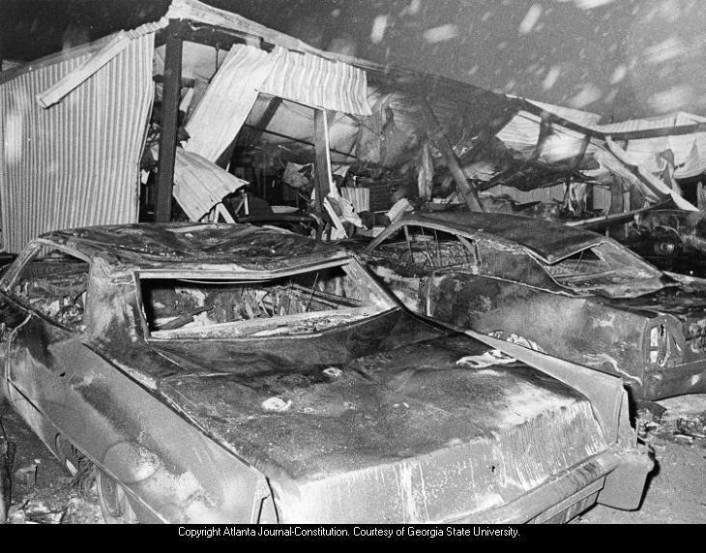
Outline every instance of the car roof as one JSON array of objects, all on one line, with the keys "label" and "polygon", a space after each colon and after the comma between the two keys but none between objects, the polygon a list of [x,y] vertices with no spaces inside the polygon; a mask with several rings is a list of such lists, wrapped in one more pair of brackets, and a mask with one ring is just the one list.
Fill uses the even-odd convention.
[{"label": "car roof", "polygon": [[138,224],[88,227],[49,232],[39,237],[45,241],[69,247],[91,260],[100,259],[108,265],[147,269],[192,267],[196,266],[248,271],[274,271],[294,269],[349,256],[344,249],[280,229],[258,227],[253,225],[212,223],[202,224],[186,223]]},{"label": "car roof", "polygon": [[516,243],[531,251],[547,263],[554,263],[606,240],[603,236],[593,232],[579,229],[537,218],[499,213],[489,213],[471,212],[467,210],[454,210],[450,211],[406,213],[399,223],[428,224],[441,225],[451,231],[459,231],[470,235],[479,234],[493,235],[507,241]]}]

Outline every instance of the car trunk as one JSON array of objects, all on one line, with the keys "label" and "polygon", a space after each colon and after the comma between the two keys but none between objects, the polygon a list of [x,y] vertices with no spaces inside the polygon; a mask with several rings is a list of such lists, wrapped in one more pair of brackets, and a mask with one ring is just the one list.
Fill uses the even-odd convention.
[{"label": "car trunk", "polygon": [[445,338],[426,341],[329,367],[302,364],[275,370],[270,359],[266,371],[235,369],[239,359],[230,351],[233,370],[225,370],[224,360],[214,363],[213,345],[203,341],[202,354],[192,345],[171,344],[164,351],[173,357],[179,349],[193,361],[210,349],[208,371],[177,375],[163,380],[158,388],[163,397],[232,452],[261,470],[268,478],[277,498],[280,520],[296,522],[443,522],[503,506],[607,449],[606,441],[587,399],[560,382],[521,363],[490,354],[487,346],[463,338]]}]

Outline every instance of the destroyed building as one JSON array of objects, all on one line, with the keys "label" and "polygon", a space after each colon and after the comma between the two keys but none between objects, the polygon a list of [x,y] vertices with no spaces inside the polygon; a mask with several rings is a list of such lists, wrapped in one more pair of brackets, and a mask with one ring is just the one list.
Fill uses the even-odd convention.
[{"label": "destroyed building", "polygon": [[[54,323],[71,333],[89,332],[101,313],[114,317],[94,334],[96,349],[120,335],[123,347],[112,346],[113,361],[100,365],[100,376],[123,382],[110,363],[118,364],[157,412],[169,414],[168,401],[217,435],[216,457],[227,466],[223,447],[238,456],[242,447],[222,418],[247,416],[234,399],[224,412],[211,408],[220,392],[201,391],[199,377],[216,377],[240,386],[242,375],[231,375],[232,352],[257,358],[263,388],[280,382],[266,371],[294,371],[291,357],[310,355],[307,372],[283,394],[256,398],[265,413],[290,411],[303,416],[335,413],[356,420],[355,401],[345,394],[344,410],[328,393],[327,382],[366,387],[382,382],[405,389],[421,355],[412,348],[410,367],[386,361],[397,373],[379,378],[360,363],[347,373],[331,360],[331,344],[268,357],[261,352],[291,333],[311,338],[335,328],[344,356],[376,353],[370,344],[396,332],[388,327],[364,333],[345,327],[402,309],[356,257],[341,262],[354,246],[316,258],[322,273],[349,263],[354,269],[329,281],[306,273],[304,251],[327,252],[328,245],[254,227],[223,227],[216,224],[247,222],[284,227],[323,241],[375,236],[409,210],[441,211],[453,205],[480,212],[528,215],[601,231],[617,224],[616,238],[628,235],[624,224],[639,215],[650,229],[675,229],[679,240],[706,251],[703,176],[706,171],[706,118],[687,113],[606,124],[597,114],[490,91],[463,82],[322,49],[238,15],[192,0],[174,0],[164,18],[0,72],[0,225],[4,252],[21,255],[4,283],[24,272],[22,286],[9,286],[3,291],[26,301],[35,312],[27,345],[50,334],[36,331],[38,325]],[[399,256],[416,254],[431,272],[459,267],[460,254],[473,277],[479,275],[479,252],[509,274],[534,277],[564,302],[567,281],[581,277],[598,297],[590,317],[576,316],[576,328],[591,324],[610,337],[617,352],[633,354],[630,378],[641,381],[645,358],[669,379],[678,365],[690,365],[678,384],[656,382],[642,400],[704,389],[699,359],[706,351],[702,297],[706,292],[686,277],[673,281],[593,234],[584,235],[588,245],[547,259],[538,272],[538,249],[501,243],[504,254],[470,248],[477,237],[465,234],[447,252],[449,229],[437,228],[433,239],[408,235]],[[542,311],[568,333],[559,342],[582,361],[598,358],[592,374],[536,351],[500,342],[495,328],[461,328],[469,335],[496,348],[449,361],[447,344],[432,352],[430,367],[443,356],[443,371],[479,370],[478,379],[521,371],[546,363],[536,380],[577,378],[557,395],[587,397],[581,405],[598,448],[612,449],[588,487],[556,504],[527,500],[517,520],[568,520],[597,500],[620,506],[620,494],[600,479],[625,480],[621,455],[635,455],[643,478],[649,463],[627,422],[627,404],[619,378],[627,366],[595,348],[595,338],[579,343],[558,312]],[[583,259],[585,252],[609,245],[627,287],[635,283],[636,266],[677,299],[657,313],[664,324],[653,324],[655,306],[632,301],[630,319],[622,325],[631,342],[616,335],[600,288],[614,276],[590,273],[604,259]],[[375,516],[425,522],[421,507],[433,506],[445,521],[456,515],[417,497],[411,478],[389,488],[407,501],[386,511],[381,498]],[[238,514],[258,523],[279,520],[265,475],[248,482],[262,494],[261,512],[250,504],[238,504]],[[448,280],[436,306],[460,327],[471,311],[451,299],[466,274]],[[216,371],[204,339],[271,339],[256,352],[220,345],[225,357]],[[142,484],[160,520],[174,521],[184,514],[163,502],[163,487]],[[488,520],[505,521],[504,503],[523,495],[504,479],[502,497],[480,498],[492,506]],[[437,394],[429,405],[415,405],[419,421],[429,408],[441,422],[429,434],[431,440],[449,429],[442,421],[448,396]],[[536,222],[482,219],[478,233],[493,232],[491,220],[516,234],[528,232]],[[309,522],[342,516],[334,502],[346,495],[338,487],[335,498],[321,512],[303,503]],[[168,288],[129,288],[144,275],[158,282],[162,269],[178,275]],[[87,362],[73,376],[71,394],[91,385],[92,369]],[[89,280],[105,302],[89,304],[92,319],[83,317]],[[218,475],[203,469],[209,489],[226,505]],[[155,339],[182,344],[156,359],[151,348]],[[170,364],[175,358],[194,374],[177,383]],[[315,386],[320,396],[300,404],[300,382]],[[208,440],[176,417],[170,428],[188,429],[196,445]],[[409,431],[390,455],[404,458],[414,433]],[[332,464],[344,458],[334,432],[330,435]],[[552,477],[559,446],[540,461]],[[237,269],[217,266],[237,250],[242,245]],[[115,269],[110,294],[96,270]],[[46,260],[38,254],[53,239],[60,255]],[[55,270],[71,246],[73,258],[65,274]],[[370,413],[353,441],[369,440]],[[25,311],[12,309],[11,331],[23,324]],[[643,481],[636,479],[628,509],[637,505]],[[112,459],[116,468],[140,455],[131,451]],[[370,516],[364,496],[357,496],[357,517]],[[198,281],[205,262],[214,264],[210,282]],[[281,453],[272,443],[265,463],[278,464]],[[531,324],[534,307],[529,307],[514,333]],[[48,412],[62,420],[61,402],[48,402]],[[523,402],[495,381],[492,392]],[[287,515],[298,515],[299,499],[292,493]],[[112,224],[107,230],[47,231]],[[549,225],[537,243],[562,233]],[[315,424],[306,419],[299,436],[310,436]],[[410,408],[406,401],[389,400],[389,409]],[[202,359],[193,362],[190,342],[197,343]],[[386,355],[400,345],[384,342],[379,351]],[[314,439],[306,461],[319,460]],[[582,289],[571,305],[589,304]],[[89,402],[83,406],[93,414],[106,406]],[[290,463],[308,477],[312,466]],[[371,478],[368,495],[383,493]],[[370,289],[350,297],[353,284]],[[287,496],[289,481],[284,478],[279,498]],[[30,261],[50,267],[33,273]],[[666,246],[648,236],[650,249]],[[282,275],[292,264],[301,275]],[[459,412],[466,408],[462,394],[457,394]],[[198,508],[208,504],[208,496],[198,496]],[[262,267],[248,267],[261,253]],[[185,258],[194,266],[183,275]],[[290,428],[274,425],[283,437]],[[578,448],[587,447],[575,431]],[[113,313],[118,298],[124,311]],[[633,332],[639,319],[644,333]],[[515,358],[502,357],[506,346]],[[495,462],[487,469],[497,478]]]},{"label": "destroyed building", "polygon": [[42,231],[75,226],[178,219],[231,221],[249,216],[252,197],[264,200],[260,214],[296,218],[311,213],[338,228],[337,237],[351,233],[351,226],[373,226],[388,219],[360,218],[352,211],[385,213],[400,197],[419,202],[463,202],[477,210],[524,211],[529,214],[566,207],[574,218],[623,212],[672,199],[678,208],[695,210],[696,192],[683,193],[677,183],[697,179],[704,171],[702,118],[681,113],[669,119],[600,125],[596,114],[496,94],[470,85],[317,49],[295,38],[193,0],[176,0],[162,19],[4,72],[0,77],[3,132],[8,142],[3,152],[0,192],[4,249],[13,253]]}]

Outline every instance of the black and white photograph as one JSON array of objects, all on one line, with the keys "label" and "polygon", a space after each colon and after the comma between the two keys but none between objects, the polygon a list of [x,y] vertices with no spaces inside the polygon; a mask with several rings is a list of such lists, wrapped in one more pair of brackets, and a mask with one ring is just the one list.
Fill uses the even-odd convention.
[{"label": "black and white photograph", "polygon": [[699,0],[0,0],[0,524],[9,529],[89,526],[131,524],[175,542],[384,541],[525,543],[550,526],[571,540],[628,525],[633,529],[706,524],[706,3]]}]

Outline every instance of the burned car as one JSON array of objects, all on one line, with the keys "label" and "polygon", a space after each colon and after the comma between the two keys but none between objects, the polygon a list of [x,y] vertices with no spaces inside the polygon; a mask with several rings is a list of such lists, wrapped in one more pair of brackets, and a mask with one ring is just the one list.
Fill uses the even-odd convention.
[{"label": "burned car", "polygon": [[638,216],[627,235],[621,242],[647,260],[662,269],[699,277],[706,277],[706,218],[701,211],[694,212],[675,209],[653,209]]},{"label": "burned car", "polygon": [[460,328],[466,328],[516,341],[566,360],[622,377],[638,403],[684,394],[706,392],[706,280],[662,272],[610,238],[594,233],[527,217],[455,211],[409,214],[386,229],[362,251],[373,269],[410,309]]},{"label": "burned car", "polygon": [[628,419],[627,396],[620,380],[547,357],[530,366],[462,333],[452,332],[405,311],[350,252],[281,230],[242,225],[194,225],[167,224],[100,227],[53,232],[31,242],[0,280],[4,364],[1,383],[5,397],[72,473],[87,460],[95,464],[101,505],[107,520],[159,522],[330,523],[564,521],[597,502],[627,509],[637,508],[651,461],[639,448]]}]

